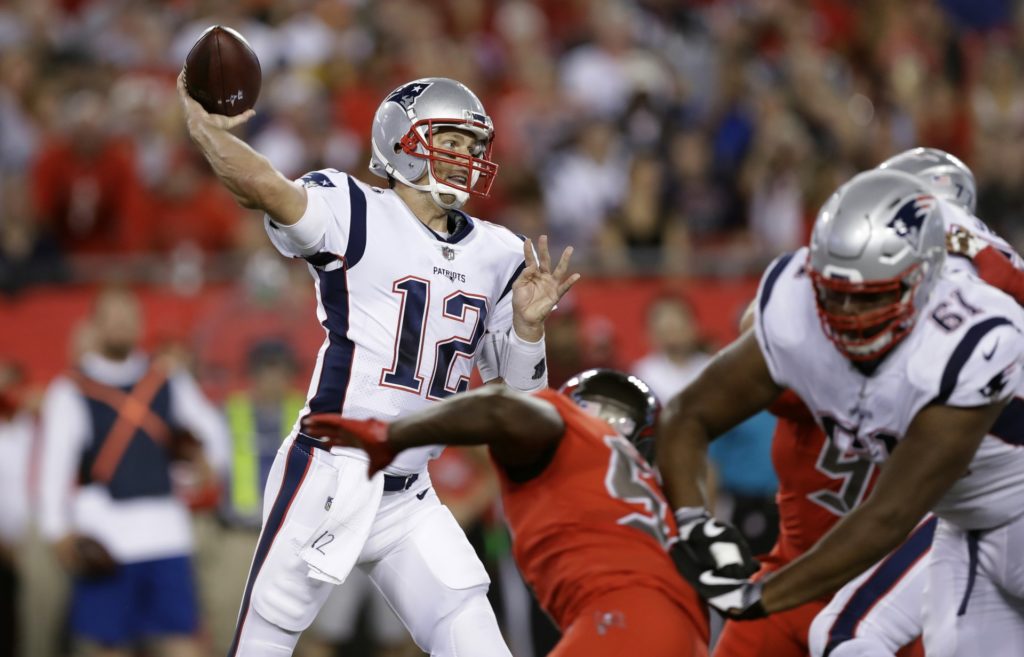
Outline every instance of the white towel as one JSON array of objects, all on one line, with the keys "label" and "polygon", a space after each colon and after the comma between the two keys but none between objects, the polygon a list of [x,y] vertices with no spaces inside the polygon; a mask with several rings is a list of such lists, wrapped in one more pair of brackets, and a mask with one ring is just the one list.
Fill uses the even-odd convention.
[{"label": "white towel", "polygon": [[365,460],[340,455],[332,460],[338,471],[337,487],[326,518],[303,544],[295,543],[300,556],[309,566],[309,577],[337,585],[344,581],[354,566],[367,540],[383,494],[383,473],[379,472],[367,480],[367,464]]}]

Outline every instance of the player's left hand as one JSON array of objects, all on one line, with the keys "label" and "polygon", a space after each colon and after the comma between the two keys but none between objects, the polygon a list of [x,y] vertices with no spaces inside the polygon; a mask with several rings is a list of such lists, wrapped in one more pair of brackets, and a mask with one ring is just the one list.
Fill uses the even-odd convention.
[{"label": "player's left hand", "polygon": [[318,438],[327,438],[334,444],[364,449],[369,457],[368,476],[372,477],[376,473],[391,463],[399,451],[388,441],[389,423],[374,419],[360,420],[348,419],[337,413],[320,413],[307,416],[301,422],[302,433]]},{"label": "player's left hand", "polygon": [[574,247],[568,247],[564,250],[556,267],[552,270],[547,235],[542,235],[538,240],[536,257],[531,239],[524,240],[524,255],[526,267],[512,286],[513,325],[517,335],[525,341],[537,342],[543,335],[543,324],[549,314],[561,298],[580,278],[579,273],[566,276]]}]

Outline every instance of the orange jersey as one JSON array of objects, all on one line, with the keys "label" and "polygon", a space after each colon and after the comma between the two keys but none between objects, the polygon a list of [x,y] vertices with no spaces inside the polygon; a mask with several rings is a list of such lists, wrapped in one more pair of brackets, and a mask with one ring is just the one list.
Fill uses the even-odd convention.
[{"label": "orange jersey", "polygon": [[513,555],[543,607],[564,631],[592,598],[626,587],[643,587],[660,591],[688,615],[707,641],[707,620],[697,596],[676,569],[666,549],[678,534],[670,505],[662,494],[657,475],[629,443],[601,420],[587,414],[566,397],[548,389],[535,394],[554,405],[565,422],[566,430],[550,463],[539,475],[520,484],[510,480],[502,467],[498,466],[505,512],[513,539]]},{"label": "orange jersey", "polygon": [[763,561],[767,571],[775,570],[807,551],[841,518],[865,498],[877,475],[875,464],[841,453],[827,438],[794,392],[786,390],[770,410],[779,417],[772,443],[772,459],[779,481],[777,497],[780,519],[780,535],[774,549]]}]

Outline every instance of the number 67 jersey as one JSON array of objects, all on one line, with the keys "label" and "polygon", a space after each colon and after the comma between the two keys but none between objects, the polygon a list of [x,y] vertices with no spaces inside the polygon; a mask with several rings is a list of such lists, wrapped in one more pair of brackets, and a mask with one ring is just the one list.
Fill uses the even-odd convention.
[{"label": "number 67 jersey", "polygon": [[944,271],[909,334],[891,351],[868,377],[842,356],[825,335],[818,318],[813,288],[805,270],[807,248],[777,259],[762,278],[756,302],[755,333],[773,380],[798,394],[844,459],[884,462],[903,437],[917,413],[930,403],[959,407],[977,407],[1011,399],[979,447],[965,475],[944,495],[933,512],[963,529],[980,529],[1001,525],[1024,512],[1019,502],[1024,492],[1024,380],[1024,337],[1024,312],[1012,298],[981,281],[969,271]]},{"label": "number 67 jersey", "polygon": [[[264,221],[271,241],[282,254],[307,260],[317,290],[317,318],[325,330],[325,340],[319,351],[303,414],[338,411],[348,417],[394,419],[467,388],[477,350],[485,332],[505,333],[512,326],[511,285],[524,268],[523,240],[505,228],[458,213],[449,222],[453,233],[443,236],[427,228],[392,190],[372,187],[330,168],[308,174],[301,179],[309,198],[305,215],[293,226],[277,226],[268,218]],[[441,452],[438,446],[404,451],[386,471],[408,475],[422,470],[427,460]],[[332,452],[358,451],[335,447]]]}]

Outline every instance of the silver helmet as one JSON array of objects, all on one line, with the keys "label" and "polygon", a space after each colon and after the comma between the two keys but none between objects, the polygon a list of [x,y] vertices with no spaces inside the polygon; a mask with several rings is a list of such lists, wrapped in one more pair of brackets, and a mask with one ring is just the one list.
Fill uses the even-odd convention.
[{"label": "silver helmet", "polygon": [[893,169],[876,169],[858,175],[839,188],[823,207],[816,220],[811,238],[808,268],[815,290],[818,312],[824,331],[844,356],[853,361],[868,361],[880,358],[907,335],[937,282],[946,254],[943,222],[932,190],[917,177]]},{"label": "silver helmet", "polygon": [[976,209],[976,185],[973,173],[960,159],[940,149],[919,147],[905,151],[890,158],[878,166],[879,169],[893,169],[906,172],[919,177],[934,188],[939,197],[961,206],[973,215]]},{"label": "silver helmet", "polygon": [[[433,77],[412,81],[393,90],[379,106],[374,116],[371,141],[372,153],[369,168],[375,174],[384,178],[390,177],[403,184],[418,190],[430,192],[434,202],[445,209],[458,209],[472,196],[487,196],[498,168],[490,159],[492,141],[494,135],[493,124],[476,95],[466,86],[452,79]],[[469,155],[433,145],[431,137],[440,127],[455,127],[471,132],[478,140]],[[438,162],[465,169],[465,182],[439,176],[435,167]],[[427,178],[427,184],[417,183],[425,174]],[[446,201],[441,198],[442,193],[455,200]]]}]

